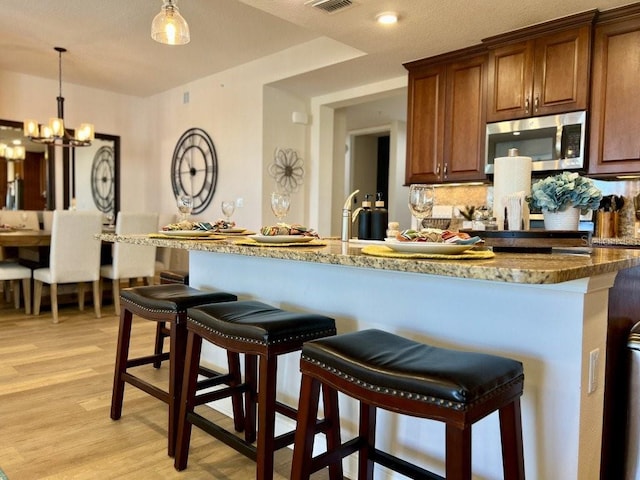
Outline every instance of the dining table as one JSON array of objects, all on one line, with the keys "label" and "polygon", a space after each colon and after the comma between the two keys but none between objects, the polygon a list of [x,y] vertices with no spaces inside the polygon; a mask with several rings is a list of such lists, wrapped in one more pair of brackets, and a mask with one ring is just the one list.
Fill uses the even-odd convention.
[{"label": "dining table", "polygon": [[51,232],[40,230],[13,230],[9,231],[0,231],[0,247],[32,247],[49,246],[51,241]]}]

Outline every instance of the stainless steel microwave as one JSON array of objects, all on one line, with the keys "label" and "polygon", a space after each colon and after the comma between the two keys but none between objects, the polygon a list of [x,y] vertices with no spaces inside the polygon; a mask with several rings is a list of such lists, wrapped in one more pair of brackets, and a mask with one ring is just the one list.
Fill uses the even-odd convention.
[{"label": "stainless steel microwave", "polygon": [[583,169],[585,165],[585,141],[586,111],[578,111],[569,113],[486,124],[486,156],[485,173],[494,174],[494,159],[508,156],[509,149],[517,148],[520,156],[527,156],[532,158],[532,171],[537,172]]}]

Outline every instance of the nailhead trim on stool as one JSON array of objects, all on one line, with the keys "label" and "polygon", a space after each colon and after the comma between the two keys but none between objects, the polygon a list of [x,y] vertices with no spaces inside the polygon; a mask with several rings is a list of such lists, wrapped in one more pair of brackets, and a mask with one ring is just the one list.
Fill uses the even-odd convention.
[{"label": "nailhead trim on stool", "polygon": [[[177,430],[178,414],[184,366],[187,333],[186,326],[187,308],[218,302],[233,302],[238,298],[234,295],[226,292],[212,291],[203,291],[181,284],[166,284],[125,289],[120,292],[121,310],[111,408],[111,418],[116,421],[121,417],[125,383],[129,383],[169,405],[168,436],[168,455],[173,456],[175,452],[175,438]],[[156,347],[156,353],[145,357],[129,359],[129,348],[133,315],[165,325],[169,323],[170,350],[164,353]],[[168,392],[130,373],[129,368],[150,364],[158,367],[161,361],[168,359],[170,367]],[[221,383],[239,383],[239,356],[229,356],[229,375],[224,375],[205,369],[201,372],[210,377],[214,377]],[[234,415],[236,419],[236,429],[244,427],[243,413],[241,409],[241,397],[239,393],[234,399]]]},{"label": "nailhead trim on stool", "polygon": [[[293,443],[294,431],[276,437],[274,433],[276,412],[295,420],[298,414],[294,408],[280,403],[276,400],[277,356],[302,349],[304,341],[336,335],[335,321],[331,318],[315,314],[285,311],[257,301],[242,301],[201,306],[188,310],[188,337],[184,380],[176,449],[175,468],[182,471],[187,465],[191,426],[195,425],[252,459],[256,460],[256,480],[269,480],[273,479],[274,451]],[[226,350],[245,354],[245,436],[244,440],[218,426],[194,411],[195,406],[222,398],[225,394],[201,395],[196,396],[195,383],[197,376],[196,368],[200,359],[202,339]],[[325,412],[337,411],[337,398],[333,404],[325,402]],[[321,421],[314,426],[314,430],[328,430],[327,422]],[[256,403],[259,415],[256,447],[250,444],[255,440],[256,424]],[[328,438],[328,443],[334,446],[334,439]],[[341,468],[333,467],[341,475]]]},{"label": "nailhead trim on stool", "polygon": [[[522,364],[516,360],[474,352],[458,351],[435,347],[382,331],[372,329],[311,341],[303,346],[300,363],[302,375],[298,423],[292,465],[291,478],[295,480],[308,479],[311,473],[335,463],[357,451],[359,455],[359,479],[372,479],[374,464],[378,463],[411,478],[437,479],[442,477],[375,448],[376,407],[402,414],[446,422],[446,478],[450,480],[471,480],[471,425],[494,411],[499,412],[505,480],[524,480],[524,468],[520,406],[524,377]],[[320,386],[330,389],[323,396],[337,397],[337,391],[358,400],[360,405],[360,424],[358,436],[344,444],[338,439],[335,448],[328,447],[327,456],[312,458],[314,438],[313,427],[317,413]],[[335,418],[327,418],[340,436],[338,410]]]}]

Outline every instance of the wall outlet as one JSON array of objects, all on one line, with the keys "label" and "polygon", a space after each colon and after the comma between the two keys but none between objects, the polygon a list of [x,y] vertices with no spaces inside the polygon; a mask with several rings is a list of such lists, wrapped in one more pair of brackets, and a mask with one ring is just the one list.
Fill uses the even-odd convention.
[{"label": "wall outlet", "polygon": [[591,351],[589,355],[589,367],[588,390],[588,394],[594,393],[598,387],[598,370],[599,356],[600,350],[598,348]]},{"label": "wall outlet", "polygon": [[236,207],[239,208],[243,208],[244,204],[244,201],[242,197],[236,199]]}]

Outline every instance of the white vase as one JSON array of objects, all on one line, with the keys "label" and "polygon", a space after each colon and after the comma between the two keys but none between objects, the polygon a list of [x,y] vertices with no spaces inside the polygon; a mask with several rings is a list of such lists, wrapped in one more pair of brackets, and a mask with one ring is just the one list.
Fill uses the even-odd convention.
[{"label": "white vase", "polygon": [[578,230],[579,226],[580,209],[571,207],[570,207],[562,211],[553,212],[543,211],[544,223],[545,230]]}]

